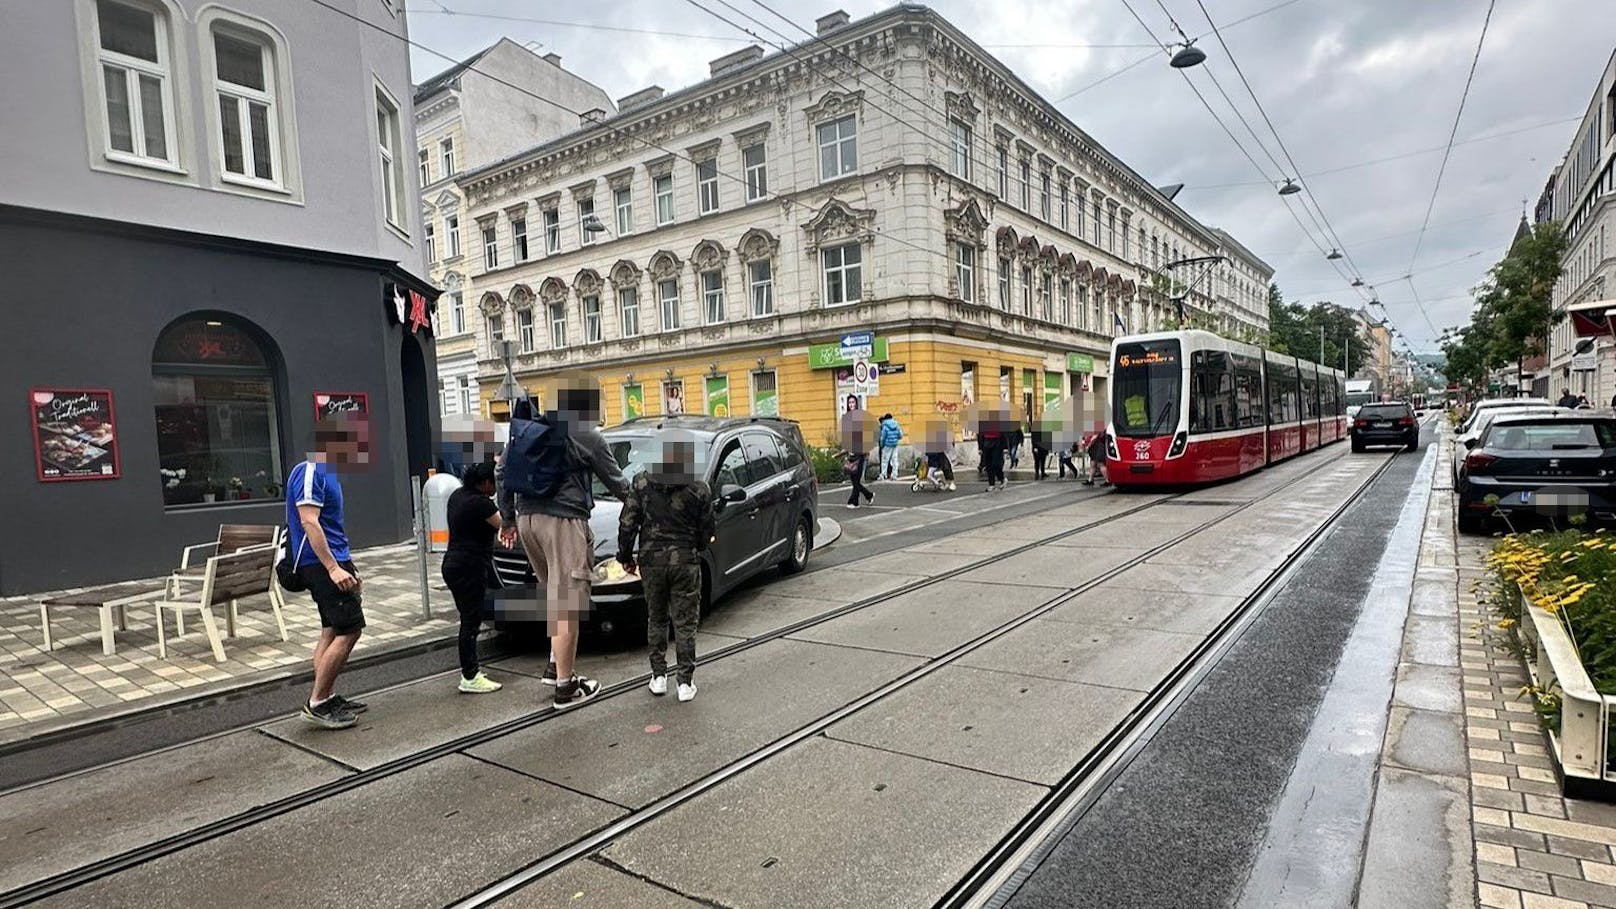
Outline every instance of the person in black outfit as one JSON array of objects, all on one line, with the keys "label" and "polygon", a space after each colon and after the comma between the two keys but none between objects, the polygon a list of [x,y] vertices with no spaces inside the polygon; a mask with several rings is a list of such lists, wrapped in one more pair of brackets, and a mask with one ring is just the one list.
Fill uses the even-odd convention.
[{"label": "person in black outfit", "polygon": [[498,691],[503,685],[489,678],[481,671],[477,656],[477,639],[490,586],[496,586],[492,561],[494,541],[501,524],[498,508],[492,497],[496,490],[495,471],[492,463],[478,462],[466,467],[462,477],[462,486],[450,496],[447,506],[449,541],[442,565],[442,576],[453,596],[460,619],[458,650],[461,673],[459,692],[476,694]]},{"label": "person in black outfit", "polygon": [[1036,479],[1047,479],[1047,459],[1052,447],[1052,431],[1035,422],[1031,433],[1034,469]]},{"label": "person in black outfit", "polygon": [[1005,486],[1005,475],[1006,435],[1002,421],[990,415],[984,422],[978,433],[978,444],[986,474],[989,491],[1002,490]]}]

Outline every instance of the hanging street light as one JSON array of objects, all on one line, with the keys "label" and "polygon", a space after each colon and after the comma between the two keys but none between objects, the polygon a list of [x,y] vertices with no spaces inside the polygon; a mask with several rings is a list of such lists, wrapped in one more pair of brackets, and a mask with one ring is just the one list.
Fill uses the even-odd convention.
[{"label": "hanging street light", "polygon": [[1278,194],[1283,196],[1295,194],[1301,192],[1301,187],[1291,178],[1285,178],[1283,185],[1278,190]]},{"label": "hanging street light", "polygon": [[581,226],[583,231],[590,233],[598,233],[605,232],[607,229],[597,216],[590,214],[583,219]]},{"label": "hanging street light", "polygon": [[1185,41],[1173,55],[1170,61],[1172,67],[1182,69],[1193,67],[1202,63],[1206,60],[1206,53],[1194,46],[1193,41]]},{"label": "hanging street light", "polygon": [[1338,260],[1343,258],[1343,255],[1338,248],[1332,248],[1330,252],[1325,256],[1329,260]]},{"label": "hanging street light", "polygon": [[1359,288],[1365,286],[1365,282],[1360,278],[1354,278],[1350,285],[1355,288]]}]

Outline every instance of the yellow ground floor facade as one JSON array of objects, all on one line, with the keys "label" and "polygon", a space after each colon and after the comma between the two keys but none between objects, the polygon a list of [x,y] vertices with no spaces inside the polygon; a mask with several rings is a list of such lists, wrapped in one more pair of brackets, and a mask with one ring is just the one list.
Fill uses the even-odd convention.
[{"label": "yellow ground floor facade", "polygon": [[[867,360],[879,366],[879,381],[869,394],[848,400],[856,391],[853,359],[842,355],[841,335],[808,339],[808,343],[760,344],[669,358],[647,357],[630,365],[592,371],[603,387],[607,426],[635,417],[652,417],[672,413],[698,413],[719,416],[779,416],[796,420],[810,445],[835,445],[841,414],[854,402],[876,417],[889,412],[903,425],[908,440],[917,440],[925,425],[947,424],[955,440],[970,436],[966,415],[971,406],[1003,402],[1015,416],[1028,422],[1061,412],[1080,414],[1084,425],[1103,419],[1108,353],[1103,350],[1042,349],[1039,345],[961,337],[923,330],[902,330],[889,334],[873,333]],[[485,413],[497,420],[506,418],[506,402],[494,399],[500,383],[485,379],[481,387]],[[542,384],[542,374],[517,374],[518,383],[534,389]]]}]

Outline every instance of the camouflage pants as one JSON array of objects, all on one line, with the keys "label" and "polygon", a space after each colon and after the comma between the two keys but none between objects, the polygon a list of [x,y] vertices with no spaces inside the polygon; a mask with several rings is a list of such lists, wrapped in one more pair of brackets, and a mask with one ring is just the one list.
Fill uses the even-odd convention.
[{"label": "camouflage pants", "polygon": [[693,678],[696,656],[695,640],[699,619],[701,595],[701,571],[699,563],[665,565],[641,565],[640,570],[648,613],[647,639],[650,663],[653,674],[666,674],[667,629],[671,612],[674,628],[678,683],[689,683]]}]

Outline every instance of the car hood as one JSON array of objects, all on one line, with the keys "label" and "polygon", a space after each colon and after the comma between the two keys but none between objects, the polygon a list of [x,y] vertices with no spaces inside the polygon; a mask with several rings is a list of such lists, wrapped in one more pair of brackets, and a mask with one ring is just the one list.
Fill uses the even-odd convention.
[{"label": "car hood", "polygon": [[597,498],[590,517],[589,526],[595,541],[594,558],[598,560],[616,555],[620,512],[623,506],[618,500]]}]

